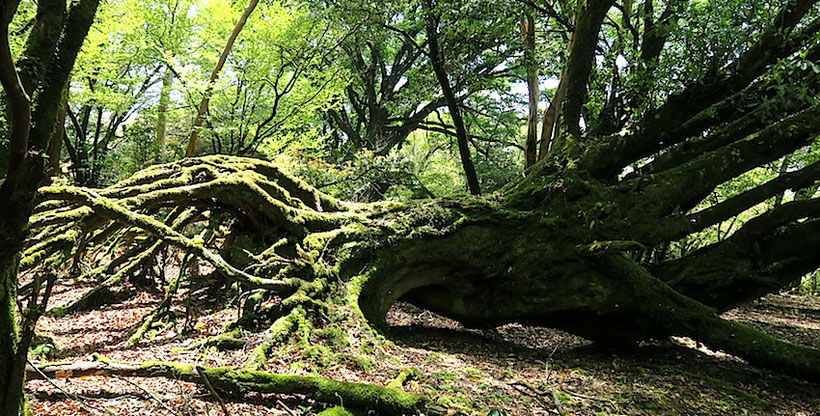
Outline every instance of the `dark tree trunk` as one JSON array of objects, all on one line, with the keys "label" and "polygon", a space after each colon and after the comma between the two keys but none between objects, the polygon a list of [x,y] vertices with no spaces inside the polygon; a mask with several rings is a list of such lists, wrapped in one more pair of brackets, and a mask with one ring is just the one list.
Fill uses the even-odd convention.
[{"label": "dark tree trunk", "polygon": [[[23,387],[30,331],[21,336],[19,326],[22,319],[17,313],[17,273],[37,190],[46,178],[46,159],[55,128],[69,74],[96,12],[98,0],[81,0],[73,4],[66,14],[66,3],[61,0],[44,0],[39,2],[34,25],[19,63],[21,69],[19,73],[10,53],[8,39],[8,24],[15,15],[18,1],[4,2],[0,27],[0,79],[12,112],[9,167],[0,188],[0,411],[5,416],[25,415]],[[27,316],[24,322],[28,328],[33,328],[34,323]],[[38,91],[35,101],[31,101],[28,91]]]},{"label": "dark tree trunk", "polygon": [[11,383],[10,376],[14,371],[14,367],[17,362],[19,335],[16,306],[17,282],[17,262],[19,258],[17,254],[0,253],[5,257],[0,257],[0,310],[0,329],[3,335],[0,339],[0,383],[0,392],[2,392],[2,399],[0,399],[0,411],[3,415],[16,416],[21,413],[22,401],[22,383]]},{"label": "dark tree trunk", "polygon": [[459,152],[469,191],[474,195],[481,194],[480,186],[474,164],[473,164],[470,150],[468,134],[461,112],[460,104],[452,88],[438,40],[439,34],[439,23],[432,6],[428,0],[427,4],[426,31],[428,36],[429,50],[429,58],[434,72],[439,83],[455,128]]},{"label": "dark tree trunk", "polygon": [[540,92],[539,87],[538,67],[536,60],[535,20],[532,14],[528,14],[525,18],[521,20],[521,27],[525,50],[525,63],[527,71],[527,84],[529,97],[528,106],[527,134],[524,148],[525,152],[525,167],[529,167],[536,163],[538,159],[538,105]]}]

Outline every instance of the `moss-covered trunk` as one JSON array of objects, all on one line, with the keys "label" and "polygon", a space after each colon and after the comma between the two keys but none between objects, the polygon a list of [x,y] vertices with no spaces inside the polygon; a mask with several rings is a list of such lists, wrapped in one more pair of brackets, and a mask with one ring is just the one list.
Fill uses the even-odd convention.
[{"label": "moss-covered trunk", "polygon": [[[359,301],[363,313],[370,322],[381,322],[388,308],[399,298],[472,326],[484,327],[516,322],[563,329],[603,344],[619,347],[635,345],[637,341],[674,335],[691,337],[710,347],[739,356],[758,366],[812,380],[820,380],[820,351],[777,340],[755,329],[721,319],[716,310],[682,294],[651,274],[642,266],[620,252],[616,243],[580,244],[571,227],[562,226],[532,227],[534,219],[527,215],[498,209],[492,213],[476,204],[451,209],[461,214],[453,224],[445,225],[443,218],[437,219],[439,235],[429,230],[427,236],[420,235],[375,251],[372,267],[363,281]],[[733,279],[714,277],[711,283],[717,288]],[[727,292],[727,298],[738,300],[748,295],[744,291],[734,298]]]},{"label": "moss-covered trunk", "polygon": [[[784,343],[748,327],[722,320],[702,293],[719,292],[724,303],[747,301],[753,292],[731,290],[743,282],[759,286],[768,272],[785,271],[780,282],[795,278],[817,258],[776,249],[816,224],[810,221],[784,224],[771,219],[744,229],[718,249],[704,251],[682,263],[642,263],[655,232],[667,232],[653,217],[658,212],[643,208],[641,195],[588,178],[583,170],[540,162],[522,179],[495,196],[394,203],[346,204],[324,195],[265,161],[224,156],[211,156],[152,167],[115,186],[99,190],[51,186],[42,190],[43,201],[32,221],[37,238],[29,242],[23,262],[28,268],[55,256],[105,252],[139,229],[143,235],[102,273],[122,277],[139,271],[141,246],[171,246],[210,263],[219,275],[241,291],[243,315],[220,337],[205,342],[211,345],[243,345],[238,328],[268,328],[264,341],[254,349],[243,369],[250,371],[264,370],[268,357],[283,344],[295,343],[310,354],[360,362],[379,342],[389,308],[400,298],[473,327],[497,326],[512,322],[559,328],[607,345],[634,346],[640,340],[683,334],[760,366],[814,380],[820,379],[820,364],[816,350]],[[759,249],[757,268],[744,258],[750,245]],[[180,222],[179,205],[191,207],[183,215],[191,221]],[[760,232],[773,224],[782,230],[778,233]],[[151,331],[142,331],[131,342],[138,342]],[[109,277],[100,285],[112,285]]]},{"label": "moss-covered trunk", "polygon": [[0,257],[0,391],[2,395],[0,399],[0,410],[4,416],[16,416],[22,413],[24,398],[22,392],[23,385],[22,380],[17,380],[16,384],[12,385],[11,380],[17,360],[18,352],[19,333],[17,321],[16,300],[17,279],[16,256],[14,257]]},{"label": "moss-covered trunk", "polygon": [[24,413],[23,378],[27,351],[21,351],[26,345],[21,344],[17,303],[18,269],[21,249],[23,245],[24,233],[28,218],[25,212],[26,204],[31,211],[31,202],[21,204],[14,192],[10,192],[11,188],[7,182],[4,187],[0,187],[0,253],[0,410],[4,416],[16,416]]}]

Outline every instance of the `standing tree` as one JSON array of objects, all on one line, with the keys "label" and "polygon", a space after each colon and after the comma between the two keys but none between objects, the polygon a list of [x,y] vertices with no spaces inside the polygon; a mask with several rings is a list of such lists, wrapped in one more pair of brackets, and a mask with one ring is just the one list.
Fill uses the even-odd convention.
[{"label": "standing tree", "polygon": [[29,217],[34,206],[34,198],[38,188],[46,177],[46,163],[49,141],[53,135],[64,90],[76,57],[92,23],[98,4],[98,0],[79,0],[67,9],[64,0],[42,0],[38,3],[36,17],[23,52],[16,62],[9,44],[9,27],[17,11],[19,0],[2,1],[2,19],[0,23],[0,79],[11,116],[10,126],[8,167],[0,189],[0,411],[3,415],[12,416],[24,413],[23,384],[28,348],[33,335],[35,319],[40,309],[35,301],[21,317],[17,311],[17,276],[20,253],[26,237]]},{"label": "standing tree", "polygon": [[[31,222],[39,231],[22,260],[27,267],[51,256],[105,250],[125,233],[144,232],[120,258],[100,267],[107,279],[68,309],[75,310],[93,305],[92,300],[140,269],[152,251],[170,245],[212,264],[218,276],[244,291],[244,313],[218,341],[242,342],[238,328],[269,325],[268,333],[242,369],[211,369],[208,374],[216,388],[231,391],[300,392],[330,402],[341,396],[347,405],[398,413],[431,410],[429,403],[394,386],[386,389],[357,388],[319,378],[272,375],[261,371],[270,353],[281,344],[320,345],[330,353],[341,344],[367,351],[380,340],[371,329],[384,328],[386,311],[400,298],[475,327],[518,322],[560,328],[608,345],[633,346],[640,340],[681,335],[747,360],[750,364],[810,380],[820,380],[820,351],[776,339],[748,326],[722,319],[717,313],[788,285],[820,266],[820,199],[815,196],[820,162],[805,163],[760,185],[741,186],[724,198],[710,203],[713,191],[756,168],[774,162],[816,143],[820,128],[819,89],[820,17],[815,0],[772,2],[705,3],[671,8],[689,26],[663,29],[636,21],[673,22],[677,19],[634,12],[664,8],[615,6],[615,0],[579,1],[556,108],[558,115],[550,153],[502,191],[486,197],[371,204],[348,204],[336,201],[263,161],[216,155],[152,167],[115,186],[99,190],[60,186],[43,188],[44,205]],[[158,363],[147,366],[102,362],[49,367],[48,371],[71,369],[74,375],[101,372],[137,375],[164,375],[196,380],[195,368]],[[743,212],[747,216],[733,232],[718,241],[668,258],[657,251]],[[652,64],[638,63],[633,72],[653,71],[650,90],[625,83],[616,75],[645,44],[654,44]],[[766,203],[789,190],[812,189],[807,195],[775,205]],[[723,12],[723,27],[735,28],[710,37],[714,12]],[[732,25],[730,19],[762,19],[759,25]],[[611,35],[629,31],[628,41],[616,46]],[[688,59],[694,46],[705,50],[701,61]],[[630,100],[630,91],[652,91],[651,96]],[[205,231],[193,237],[191,224],[205,222]],[[337,343],[325,340],[334,327],[341,334]],[[603,124],[596,119],[617,116]]]},{"label": "standing tree", "polygon": [[[507,145],[507,137],[489,137],[485,134],[469,134],[470,124],[490,111],[495,123],[504,123],[504,113],[489,105],[477,111],[468,107],[469,100],[482,101],[482,94],[497,94],[507,89],[513,71],[512,60],[522,47],[512,40],[517,38],[508,28],[517,21],[508,12],[512,4],[507,1],[472,1],[444,2],[400,0],[376,5],[363,2],[331,2],[333,15],[354,32],[342,46],[349,60],[351,80],[340,106],[327,111],[328,124],[336,130],[335,143],[346,144],[356,150],[364,148],[383,156],[400,145],[416,130],[425,130],[439,132],[455,138],[469,191],[478,194],[480,185],[470,148],[480,141],[493,140]],[[449,112],[445,121],[438,112],[444,108]]]},{"label": "standing tree", "polygon": [[250,0],[240,16],[234,28],[224,46],[207,82],[206,87],[196,113],[194,121],[188,141],[185,156],[189,157],[194,155],[198,141],[199,131],[204,121],[204,117],[208,110],[213,88],[219,74],[222,70],[233,47],[234,43],[244,27],[248,19],[258,4],[258,0]]}]

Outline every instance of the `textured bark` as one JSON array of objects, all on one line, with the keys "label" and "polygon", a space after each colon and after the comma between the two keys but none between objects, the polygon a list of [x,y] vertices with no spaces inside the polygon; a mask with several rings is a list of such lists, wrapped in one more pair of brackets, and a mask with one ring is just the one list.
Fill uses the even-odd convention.
[{"label": "textured bark", "polygon": [[0,339],[0,372],[3,376],[0,380],[0,390],[4,394],[0,402],[0,409],[3,415],[16,416],[22,413],[22,382],[15,385],[11,383],[11,375],[17,362],[17,355],[19,343],[19,329],[17,319],[16,301],[17,285],[17,256],[9,253],[0,253],[4,257],[0,257],[0,329],[3,335]]}]

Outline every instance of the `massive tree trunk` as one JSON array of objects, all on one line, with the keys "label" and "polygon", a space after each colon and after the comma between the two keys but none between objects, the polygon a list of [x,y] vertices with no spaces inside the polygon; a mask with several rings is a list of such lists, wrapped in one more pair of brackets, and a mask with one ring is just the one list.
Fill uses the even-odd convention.
[{"label": "massive tree trunk", "polygon": [[[560,328],[603,343],[627,345],[649,338],[683,335],[741,357],[754,364],[807,379],[820,380],[820,352],[779,341],[753,329],[720,319],[717,311],[780,287],[816,267],[820,247],[816,241],[818,220],[793,223],[791,219],[808,216],[808,207],[783,206],[800,212],[750,222],[730,239],[705,252],[670,263],[642,264],[636,258],[659,233],[669,233],[648,209],[636,209],[646,197],[620,185],[607,185],[586,175],[584,170],[545,161],[536,165],[531,174],[492,199],[430,200],[411,203],[344,204],[318,192],[261,160],[214,156],[153,167],[120,184],[101,190],[66,187],[44,187],[42,210],[32,221],[40,232],[25,254],[24,265],[29,267],[61,247],[106,251],[106,240],[116,241],[136,228],[146,233],[139,246],[170,245],[209,261],[223,277],[244,286],[250,294],[238,326],[254,321],[271,322],[271,334],[250,358],[247,369],[261,368],[268,353],[298,328],[346,327],[384,329],[384,317],[393,302],[402,299],[475,327],[518,322]],[[194,237],[184,231],[186,222],[214,221],[231,226],[223,237]],[[107,273],[132,273],[144,257],[136,255],[114,265]],[[182,205],[192,208],[183,216],[169,208]],[[756,260],[747,258],[749,244],[757,246]],[[110,277],[102,284],[109,287],[119,282]]]},{"label": "massive tree trunk", "polygon": [[[571,48],[566,83],[563,142],[495,196],[352,205],[334,200],[264,161],[226,156],[197,157],[147,169],[105,190],[58,186],[43,188],[21,264],[29,272],[71,258],[109,253],[112,244],[125,245],[120,257],[87,272],[88,277],[99,277],[100,285],[64,310],[79,310],[107,300],[103,294],[142,270],[154,254],[169,246],[212,264],[217,275],[242,292],[243,314],[222,336],[205,341],[214,345],[242,344],[240,328],[269,327],[264,341],[255,347],[245,367],[229,377],[245,389],[272,388],[257,384],[268,356],[284,342],[324,348],[330,354],[347,354],[350,347],[366,354],[385,328],[385,315],[396,300],[405,300],[471,326],[483,327],[515,322],[560,328],[602,343],[631,347],[639,340],[681,335],[742,358],[753,365],[820,382],[820,351],[778,340],[749,327],[720,319],[719,312],[790,284],[820,266],[820,197],[785,202],[748,220],[728,238],[668,262],[651,255],[654,250],[745,212],[790,189],[801,189],[820,181],[820,162],[813,163],[702,209],[695,208],[720,185],[757,167],[775,162],[813,143],[820,132],[820,110],[811,98],[766,95],[778,77],[762,75],[778,70],[773,65],[800,50],[806,60],[820,64],[820,45],[803,46],[817,31],[818,19],[795,29],[815,1],[790,1],[760,38],[729,70],[686,87],[629,129],[585,138],[580,130],[579,113],[587,86],[573,88],[587,78],[595,38],[579,31]],[[576,19],[577,27],[599,28],[610,1],[592,1]],[[797,69],[802,87],[817,92],[820,80],[810,69]],[[142,323],[148,329],[161,316],[164,303]],[[430,411],[424,400],[412,403],[419,411]],[[623,169],[641,163],[640,168],[629,173]],[[180,279],[200,278],[195,272]]]}]

